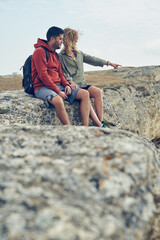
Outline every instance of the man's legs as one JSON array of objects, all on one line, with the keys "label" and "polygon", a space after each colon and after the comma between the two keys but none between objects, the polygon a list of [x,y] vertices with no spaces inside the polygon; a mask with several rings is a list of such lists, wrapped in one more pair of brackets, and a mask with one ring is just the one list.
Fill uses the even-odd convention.
[{"label": "man's legs", "polygon": [[103,118],[103,104],[102,93],[100,89],[96,87],[92,86],[87,89],[87,90],[90,94],[90,98],[94,98],[94,104],[98,118],[99,118],[100,122],[102,122]]},{"label": "man's legs", "polygon": [[55,106],[56,112],[59,119],[63,125],[71,125],[69,120],[68,115],[65,108],[63,100],[60,96],[56,96],[51,100],[52,101],[48,100],[51,104]]},{"label": "man's legs", "polygon": [[91,107],[89,95],[88,91],[81,89],[80,89],[77,94],[75,99],[78,100],[82,101],[80,103],[80,110],[82,119],[82,123],[84,126],[88,126],[89,122],[89,118],[90,110]]}]

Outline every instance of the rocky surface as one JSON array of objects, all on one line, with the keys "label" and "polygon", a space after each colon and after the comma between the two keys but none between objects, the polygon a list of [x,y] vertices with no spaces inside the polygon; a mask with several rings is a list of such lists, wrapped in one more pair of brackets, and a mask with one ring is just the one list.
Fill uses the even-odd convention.
[{"label": "rocky surface", "polygon": [[[155,140],[158,146],[160,143],[160,77],[160,66],[149,66],[145,67],[135,67],[121,68],[117,70],[113,70],[96,72],[89,72],[86,77],[90,83],[92,82],[103,89],[104,101],[104,106],[105,112],[104,117],[105,119],[114,123],[119,123],[120,128],[135,132],[142,136],[143,136],[150,140]],[[111,107],[109,113],[108,108],[109,103]],[[106,103],[108,104],[106,107]]]},{"label": "rocky surface", "polygon": [[116,239],[123,240],[149,240],[148,235],[151,229],[151,220],[157,211],[154,199],[160,195],[159,174],[160,166],[159,153],[153,145],[144,139],[126,131],[117,131],[109,129],[99,129],[95,127],[69,127],[39,126],[4,126],[0,125],[0,153],[1,157],[0,164],[0,235],[3,240],[19,239],[42,240],[64,240],[68,239],[73,240],[112,240]]},{"label": "rocky surface", "polygon": [[[149,66],[151,67],[131,68],[120,68],[119,70],[115,70],[92,72],[87,73],[88,82],[94,84],[102,88],[104,103],[104,120],[114,124],[116,129],[122,129],[131,131],[145,137],[150,140],[154,140],[158,147],[160,140],[160,70],[160,66]],[[28,123],[33,125],[40,124],[60,124],[59,120],[58,120],[54,110],[50,110],[46,108],[42,101],[31,97],[21,91],[5,91],[0,93],[0,122],[12,124],[15,123]],[[75,104],[73,107],[66,104],[67,111],[73,125],[81,125],[81,118],[79,112],[79,104]],[[99,82],[97,79],[99,76]]]},{"label": "rocky surface", "polygon": [[160,137],[160,82],[149,82],[144,84],[137,82],[138,83],[133,82],[132,84],[128,85],[123,85],[111,87],[107,86],[103,88],[104,94],[104,109],[107,102],[111,103],[112,109],[114,109],[114,113],[117,117],[117,121],[114,121],[110,116],[106,110],[103,118],[112,122],[119,123],[120,127],[123,129],[135,132],[142,136],[143,136],[150,140]]},{"label": "rocky surface", "polygon": [[160,66],[152,66],[138,68],[122,68],[118,70],[114,70],[95,72],[88,72],[86,77],[88,82],[101,88],[103,92],[104,106],[104,120],[111,123],[112,129],[104,129],[93,127],[82,127],[79,111],[79,102],[72,106],[65,104],[70,119],[73,125],[80,125],[77,127],[73,126],[67,127],[61,126],[54,109],[47,109],[42,101],[25,94],[22,90],[14,91],[0,91],[0,229],[0,239],[5,240],[61,240],[65,239],[76,240],[160,240],[160,153],[158,149],[160,142],[160,86]]},{"label": "rocky surface", "polygon": [[[4,91],[0,93],[0,123],[7,124],[14,124],[18,123],[19,124],[40,125],[61,125],[61,124],[55,113],[55,109],[47,109],[43,101],[36,98],[31,95],[26,94],[23,90],[18,90],[16,91]],[[72,123],[72,124],[77,125],[81,125],[81,119],[79,109],[79,103],[75,104],[74,106],[70,106],[66,101],[65,103],[67,112]]]}]

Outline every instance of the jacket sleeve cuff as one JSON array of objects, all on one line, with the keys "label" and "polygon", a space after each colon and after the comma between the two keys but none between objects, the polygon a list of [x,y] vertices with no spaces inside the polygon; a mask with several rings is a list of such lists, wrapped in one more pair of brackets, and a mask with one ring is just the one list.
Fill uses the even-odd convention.
[{"label": "jacket sleeve cuff", "polygon": [[69,86],[70,86],[69,82],[65,84],[64,87]]},{"label": "jacket sleeve cuff", "polygon": [[104,66],[106,61],[104,60],[102,60],[102,68]]}]

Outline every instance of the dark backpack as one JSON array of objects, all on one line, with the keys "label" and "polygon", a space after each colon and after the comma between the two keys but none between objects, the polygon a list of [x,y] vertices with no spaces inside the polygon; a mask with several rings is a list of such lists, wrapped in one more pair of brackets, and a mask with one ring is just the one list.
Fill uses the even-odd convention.
[{"label": "dark backpack", "polygon": [[[29,94],[34,95],[33,83],[38,74],[37,72],[36,74],[33,80],[32,81],[31,72],[31,63],[32,55],[30,55],[26,60],[23,66],[23,76],[22,85],[24,89],[25,92]],[[48,51],[45,47],[41,47],[45,50],[46,56],[46,60],[48,63],[49,53],[48,55]]]}]

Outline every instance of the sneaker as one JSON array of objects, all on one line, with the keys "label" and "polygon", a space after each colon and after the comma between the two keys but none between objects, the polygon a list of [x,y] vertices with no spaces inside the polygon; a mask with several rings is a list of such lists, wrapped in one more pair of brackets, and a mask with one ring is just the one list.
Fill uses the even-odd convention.
[{"label": "sneaker", "polygon": [[104,121],[106,122],[102,121],[101,124],[102,122],[102,126],[100,126],[105,128],[106,127],[110,128],[111,127],[115,127],[116,125],[110,122]]},{"label": "sneaker", "polygon": [[108,127],[107,126],[104,122],[105,121],[100,122],[102,123],[101,127],[104,128]]}]

